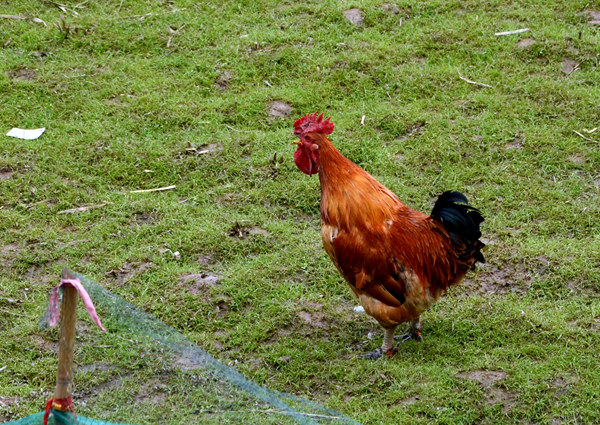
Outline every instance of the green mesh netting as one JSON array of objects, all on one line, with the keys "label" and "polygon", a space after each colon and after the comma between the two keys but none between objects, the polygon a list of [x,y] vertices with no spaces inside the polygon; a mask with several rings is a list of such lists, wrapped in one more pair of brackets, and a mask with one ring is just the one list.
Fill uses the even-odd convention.
[{"label": "green mesh netting", "polygon": [[[77,275],[95,303],[108,332],[99,337],[96,329],[89,328],[84,336],[78,331],[73,399],[77,418],[67,412],[53,412],[48,424],[84,424],[105,425],[121,423],[144,424],[357,424],[359,423],[335,411],[298,397],[264,388],[248,380],[235,370],[221,363],[175,330],[97,284],[82,276]],[[44,411],[7,423],[11,425],[42,425]],[[87,390],[78,391],[78,382],[84,382]],[[44,406],[47,400],[40,399],[40,406]],[[120,354],[115,359],[115,350]]]}]

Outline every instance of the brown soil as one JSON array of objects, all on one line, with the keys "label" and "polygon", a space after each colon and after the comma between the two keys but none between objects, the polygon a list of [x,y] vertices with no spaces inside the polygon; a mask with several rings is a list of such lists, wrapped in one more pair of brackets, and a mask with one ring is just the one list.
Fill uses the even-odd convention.
[{"label": "brown soil", "polygon": [[496,371],[477,370],[458,374],[457,376],[469,380],[478,382],[482,387],[485,393],[487,403],[490,405],[502,404],[505,412],[512,410],[517,401],[516,394],[507,391],[497,386],[497,384],[508,376],[506,372],[502,371]]},{"label": "brown soil", "polygon": [[37,76],[37,74],[33,71],[26,68],[21,68],[16,70],[10,71],[8,71],[8,76],[12,79],[16,79],[24,81],[29,81],[34,80]]},{"label": "brown soil", "polygon": [[195,274],[194,273],[188,274],[178,277],[178,284],[182,286],[190,293],[195,295],[199,293],[203,293],[206,294],[209,290],[209,288],[213,287],[219,284],[219,279],[217,275],[209,273],[199,273]]},{"label": "brown soil", "polygon": [[282,101],[272,101],[268,106],[267,111],[269,116],[273,118],[284,118],[288,116],[294,109],[288,104]]},{"label": "brown soil", "polygon": [[344,17],[353,24],[357,26],[359,26],[363,23],[364,19],[363,15],[361,10],[357,8],[353,8],[342,12]]},{"label": "brown soil", "polygon": [[121,268],[111,270],[105,273],[105,276],[115,281],[120,285],[122,285],[126,283],[137,275],[142,273],[149,269],[153,264],[149,262],[143,262],[136,264],[125,262]]},{"label": "brown soil", "polygon": [[529,47],[535,44],[535,40],[530,38],[526,38],[519,40],[517,43],[517,47],[524,49]]}]

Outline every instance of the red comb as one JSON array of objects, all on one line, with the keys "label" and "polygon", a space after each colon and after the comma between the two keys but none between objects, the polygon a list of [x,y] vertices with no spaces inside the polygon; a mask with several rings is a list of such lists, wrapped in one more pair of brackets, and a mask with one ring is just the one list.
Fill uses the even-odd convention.
[{"label": "red comb", "polygon": [[334,123],[330,121],[331,117],[329,117],[323,120],[323,112],[319,116],[317,111],[313,113],[306,115],[297,120],[294,124],[294,134],[298,136],[311,132],[314,132],[324,134],[332,134],[334,127]]}]

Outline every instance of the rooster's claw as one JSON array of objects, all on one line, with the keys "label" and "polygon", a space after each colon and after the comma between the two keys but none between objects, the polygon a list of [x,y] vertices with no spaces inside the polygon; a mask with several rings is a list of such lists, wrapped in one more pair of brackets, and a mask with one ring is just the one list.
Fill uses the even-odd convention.
[{"label": "rooster's claw", "polygon": [[363,358],[371,360],[376,360],[380,359],[383,355],[385,353],[389,359],[390,358],[392,357],[396,354],[397,350],[396,348],[393,348],[385,352],[380,348],[378,348],[372,352],[363,355]]},{"label": "rooster's claw", "polygon": [[401,344],[413,339],[419,342],[423,340],[423,338],[420,330],[415,330],[411,328],[408,332],[398,337],[402,340],[396,344],[395,348],[396,348]]}]

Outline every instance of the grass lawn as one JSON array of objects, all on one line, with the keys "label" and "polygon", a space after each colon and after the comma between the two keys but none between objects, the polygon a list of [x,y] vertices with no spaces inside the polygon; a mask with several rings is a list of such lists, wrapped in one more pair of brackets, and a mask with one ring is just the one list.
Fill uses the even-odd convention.
[{"label": "grass lawn", "polygon": [[[584,0],[357,1],[347,2],[137,0],[63,1],[6,0],[0,7],[0,24],[0,260],[0,420],[16,419],[41,410],[55,379],[57,331],[37,329],[50,290],[64,265],[85,275],[181,332],[208,352],[261,385],[321,403],[366,424],[600,424],[600,129],[599,106],[600,8]],[[429,212],[437,195],[447,189],[461,190],[485,215],[486,263],[424,315],[423,343],[406,343],[395,358],[372,362],[358,356],[381,345],[382,331],[373,319],[353,311],[355,300],[321,247],[318,179],[304,176],[293,163],[292,122],[302,115],[318,110],[332,116],[337,128],[330,138],[342,153],[374,175],[413,208]],[[97,416],[92,404],[112,382],[107,370],[81,376],[76,404],[88,401],[86,416]],[[113,344],[81,317],[91,335],[83,340],[102,346],[104,356],[135,362],[126,344]],[[21,140],[3,136],[13,127],[47,129],[38,140]],[[93,369],[96,361],[79,348],[78,365]],[[153,379],[157,370],[139,368],[136,382]],[[137,193],[130,191],[174,186],[171,190]],[[529,31],[504,36],[494,33],[525,28]]]}]

